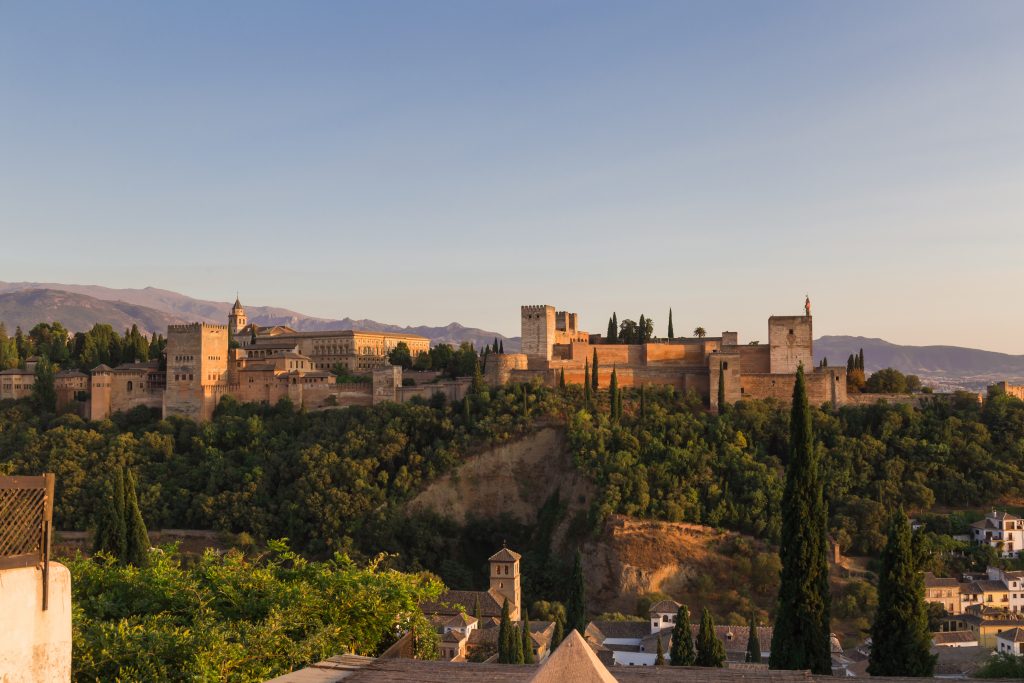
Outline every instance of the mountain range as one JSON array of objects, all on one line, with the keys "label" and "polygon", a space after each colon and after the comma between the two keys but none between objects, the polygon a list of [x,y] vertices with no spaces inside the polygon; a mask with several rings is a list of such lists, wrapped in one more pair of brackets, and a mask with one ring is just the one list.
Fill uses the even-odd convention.
[{"label": "mountain range", "polygon": [[[12,283],[0,282],[0,319],[11,333],[19,326],[26,331],[39,322],[59,321],[72,332],[88,330],[94,323],[108,323],[118,330],[129,328],[135,322],[144,333],[166,333],[167,325],[188,322],[226,323],[232,303],[196,299],[176,292],[150,287],[139,289],[117,289],[91,285],[25,282]],[[458,344],[465,341],[473,343],[478,349],[498,338],[509,353],[519,350],[519,339],[454,322],[444,326],[403,326],[366,319],[356,320],[348,317],[334,320],[307,315],[284,308],[245,305],[248,321],[264,326],[286,325],[298,331],[341,330],[355,329],[359,330],[415,334],[427,337],[434,343]]]},{"label": "mountain range", "polygon": [[[0,282],[0,320],[11,333],[18,325],[26,331],[39,322],[61,321],[71,332],[87,330],[95,323],[108,323],[118,330],[128,329],[133,323],[147,333],[165,333],[167,325],[198,321],[224,324],[232,303],[197,299],[176,292],[150,287],[138,289],[115,289],[100,286],[26,282],[12,283]],[[814,341],[815,363],[827,358],[832,365],[845,365],[848,356],[864,349],[867,373],[888,367],[919,376],[925,383],[939,390],[967,389],[980,390],[997,380],[1024,383],[1024,356],[953,346],[911,346],[894,344],[882,339],[856,336],[824,336]],[[342,329],[410,333],[425,336],[435,343],[459,344],[465,340],[480,348],[498,338],[508,352],[519,351],[519,339],[454,322],[445,326],[404,326],[348,317],[335,320],[306,315],[289,309],[246,305],[249,321],[262,325],[286,325],[299,331]]]}]

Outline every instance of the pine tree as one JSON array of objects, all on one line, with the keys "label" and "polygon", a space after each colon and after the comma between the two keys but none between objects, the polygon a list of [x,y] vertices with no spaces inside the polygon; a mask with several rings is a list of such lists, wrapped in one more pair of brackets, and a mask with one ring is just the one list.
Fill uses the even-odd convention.
[{"label": "pine tree", "polygon": [[577,549],[572,576],[570,580],[568,597],[566,604],[567,623],[566,628],[570,630],[575,629],[583,636],[586,626],[586,611],[584,577],[582,566],[582,553]]},{"label": "pine tree", "polygon": [[609,386],[610,417],[614,420],[618,419],[617,409],[618,389],[616,368],[613,365],[613,370],[611,374]]},{"label": "pine tree", "polygon": [[664,653],[664,647],[660,633],[657,638],[657,646],[655,664],[657,666],[664,666],[666,663]]},{"label": "pine tree", "polygon": [[599,370],[597,350],[596,347],[593,351],[593,359],[591,365],[591,372],[592,390],[594,391],[595,395],[599,388]]},{"label": "pine tree", "polygon": [[122,477],[124,484],[124,507],[126,534],[126,552],[124,558],[125,563],[138,567],[146,566],[150,542],[142,514],[138,502],[136,489],[137,485],[135,477],[131,470],[127,470],[126,475]]},{"label": "pine tree", "polygon": [[750,618],[748,636],[748,643],[745,661],[748,663],[754,663],[758,664],[762,663],[762,655],[754,612],[752,610]]},{"label": "pine tree", "polygon": [[554,651],[564,638],[565,628],[565,622],[560,612],[556,617],[555,624],[550,647],[550,651]]},{"label": "pine tree", "polygon": [[696,662],[697,666],[723,668],[725,657],[724,645],[715,632],[713,620],[709,611],[705,606],[702,612],[701,622],[696,641]]},{"label": "pine tree", "polygon": [[111,469],[110,474],[102,485],[102,499],[93,541],[93,552],[105,552],[122,561],[125,557],[127,550],[127,532],[124,505],[124,472],[122,467],[116,466]]},{"label": "pine tree", "polygon": [[781,577],[769,665],[774,669],[809,669],[816,674],[827,675],[831,673],[830,631],[830,603],[827,554],[827,510],[824,501],[819,461],[815,449],[802,364],[797,371],[791,412],[789,460],[787,466],[787,479],[781,507],[783,517],[780,543]]},{"label": "pine tree", "polygon": [[669,340],[674,339],[674,332],[672,316],[672,309],[670,308],[668,319],[668,324],[667,335]]},{"label": "pine tree", "polygon": [[560,369],[559,380],[559,389],[564,392],[566,388],[565,372],[564,367]]},{"label": "pine tree", "polygon": [[726,410],[726,398],[725,385],[724,364],[720,363],[719,365],[717,397],[718,407],[719,413],[724,413]]},{"label": "pine tree", "polygon": [[589,406],[591,399],[591,373],[588,359],[585,361],[584,393],[584,398],[587,405]]},{"label": "pine tree", "polygon": [[882,555],[882,564],[878,590],[878,605],[871,630],[872,646],[869,658],[868,672],[873,676],[933,677],[936,656],[930,654],[931,636],[928,627],[928,615],[924,598],[923,575],[916,570],[913,554],[910,523],[901,506],[891,517],[887,543]]},{"label": "pine tree", "polygon": [[522,625],[522,663],[527,664],[531,664],[535,663],[530,626],[528,615],[524,614]]},{"label": "pine tree", "polygon": [[675,666],[691,666],[695,663],[696,655],[693,642],[689,611],[687,605],[680,605],[677,611],[675,624],[672,631],[670,654],[670,665]]},{"label": "pine tree", "polygon": [[503,603],[502,611],[499,625],[498,644],[498,663],[512,663],[513,653],[513,640],[514,626],[511,622],[510,615],[510,610],[507,597]]}]

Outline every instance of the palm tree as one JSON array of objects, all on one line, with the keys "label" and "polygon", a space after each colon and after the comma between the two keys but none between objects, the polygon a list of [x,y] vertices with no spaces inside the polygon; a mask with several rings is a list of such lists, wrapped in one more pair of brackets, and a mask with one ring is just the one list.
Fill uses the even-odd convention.
[{"label": "palm tree", "polygon": [[696,337],[700,338],[704,338],[707,334],[705,329],[699,326],[694,329],[693,333]]}]

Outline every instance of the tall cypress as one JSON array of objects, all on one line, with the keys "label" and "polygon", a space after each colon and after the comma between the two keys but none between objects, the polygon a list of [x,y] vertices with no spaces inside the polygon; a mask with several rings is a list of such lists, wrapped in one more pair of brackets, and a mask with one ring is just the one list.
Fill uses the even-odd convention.
[{"label": "tall cypress", "polygon": [[854,355],[850,354],[848,358],[847,365],[847,372],[852,373],[855,368],[855,364]]},{"label": "tall cypress", "polygon": [[565,624],[564,619],[561,613],[556,615],[555,625],[552,637],[549,651],[553,652],[564,638],[565,628]]},{"label": "tall cypress", "polygon": [[124,469],[120,466],[114,466],[109,475],[103,483],[101,493],[102,501],[93,540],[93,552],[103,551],[123,561],[127,552],[127,531],[125,519],[124,500]]},{"label": "tall cypress", "polygon": [[591,398],[591,373],[589,364],[589,360],[585,360],[584,394],[585,402],[589,405]]},{"label": "tall cypress", "polygon": [[513,648],[514,626],[511,622],[510,615],[510,610],[507,598],[503,602],[502,612],[499,625],[498,644],[498,663],[513,663]]},{"label": "tall cypress", "polygon": [[500,354],[504,354],[503,341],[504,340],[500,340],[499,343],[499,348],[498,353]]},{"label": "tall cypress", "polygon": [[614,420],[619,418],[617,411],[618,385],[617,380],[617,372],[614,366],[611,374],[609,386],[610,417]]},{"label": "tall cypress", "polygon": [[672,316],[672,310],[670,306],[670,308],[668,319],[668,324],[667,335],[669,340],[674,339],[674,332]]},{"label": "tall cypress", "polygon": [[696,659],[696,655],[693,642],[689,611],[687,605],[680,605],[677,611],[675,623],[672,632],[670,654],[670,664],[674,666],[692,666]]},{"label": "tall cypress", "polygon": [[724,366],[721,362],[719,365],[718,381],[717,400],[719,414],[725,412],[726,408],[725,376],[724,373]]},{"label": "tall cypress", "polygon": [[533,644],[528,616],[524,614],[522,625],[522,663],[527,664],[533,664],[535,661],[533,650]]},{"label": "tall cypress", "polygon": [[873,676],[933,677],[936,657],[930,653],[931,637],[928,627],[928,615],[924,598],[923,575],[916,571],[913,552],[910,523],[901,506],[891,517],[886,547],[883,552],[878,592],[878,605],[871,630],[872,646],[869,658],[868,672]]},{"label": "tall cypress", "polygon": [[707,606],[702,611],[701,623],[696,640],[696,662],[697,666],[723,668],[725,660],[724,645],[715,632],[713,620]]},{"label": "tall cypress", "polygon": [[613,326],[612,343],[619,343],[619,324],[617,318],[617,313],[613,312],[612,320]]},{"label": "tall cypress", "polygon": [[591,373],[592,388],[595,393],[595,395],[599,388],[599,373],[598,356],[596,348],[593,351],[593,359],[591,365]]},{"label": "tall cypress", "polygon": [[816,674],[827,675],[831,674],[830,629],[830,600],[828,580],[827,543],[827,511],[824,499],[819,460],[815,451],[810,412],[807,399],[804,372],[802,365],[797,370],[791,413],[789,458],[786,485],[781,505],[782,525],[780,541],[781,577],[769,664],[772,669],[809,669]]},{"label": "tall cypress", "polygon": [[126,532],[126,551],[124,559],[126,564],[142,567],[146,565],[150,542],[142,514],[138,502],[136,488],[136,479],[131,470],[127,470],[126,476],[122,476],[124,483],[124,508]]},{"label": "tall cypress", "polygon": [[646,330],[646,322],[645,317],[642,313],[637,326],[638,338],[637,343],[641,344],[645,342]]},{"label": "tall cypress", "polygon": [[516,664],[524,664],[524,655],[522,631],[519,625],[513,624],[510,631],[510,635],[511,663]]},{"label": "tall cypress", "polygon": [[559,389],[564,391],[566,387],[565,372],[564,367],[560,369],[559,380]]},{"label": "tall cypress", "polygon": [[607,332],[606,338],[608,343],[614,343],[614,334],[615,330],[613,318],[609,316]]},{"label": "tall cypress", "polygon": [[750,616],[748,635],[748,642],[745,660],[748,663],[754,663],[758,664],[762,663],[762,654],[759,639],[757,625],[753,610]]},{"label": "tall cypress", "polygon": [[617,419],[621,419],[623,412],[623,393],[621,390],[617,392],[616,407],[616,415]]},{"label": "tall cypress", "polygon": [[582,566],[582,553],[577,548],[572,576],[570,580],[568,598],[566,602],[566,610],[567,618],[566,629],[575,629],[584,636],[586,625],[586,614],[584,576]]},{"label": "tall cypress", "polygon": [[657,646],[655,664],[657,666],[664,666],[666,663],[665,659],[663,642],[660,633],[657,638]]},{"label": "tall cypress", "polygon": [[858,356],[857,369],[864,370],[864,352],[863,348],[860,348]]}]

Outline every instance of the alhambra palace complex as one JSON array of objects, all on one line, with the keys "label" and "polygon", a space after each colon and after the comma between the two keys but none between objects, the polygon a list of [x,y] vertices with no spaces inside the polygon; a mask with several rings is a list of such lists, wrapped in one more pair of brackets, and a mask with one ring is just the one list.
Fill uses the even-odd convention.
[{"label": "alhambra palace complex", "polygon": [[[297,332],[285,326],[263,327],[248,323],[244,307],[236,300],[226,325],[199,323],[168,326],[165,372],[156,361],[96,367],[89,373],[62,371],[55,376],[59,411],[75,410],[90,419],[104,419],[112,413],[141,406],[160,408],[164,417],[177,416],[208,421],[221,398],[229,396],[241,402],[275,403],[285,398],[308,409],[374,404],[384,401],[404,402],[416,396],[427,398],[440,391],[450,400],[460,400],[469,389],[469,379],[443,381],[437,373],[419,373],[414,385],[403,386],[402,368],[388,365],[388,353],[403,341],[413,356],[429,350],[429,339],[416,335],[354,331]],[[802,364],[807,372],[808,396],[812,403],[846,404],[846,367],[813,368],[812,319],[808,300],[804,315],[769,317],[768,344],[740,344],[737,332],[723,332],[717,337],[656,339],[640,344],[617,344],[578,329],[578,316],[543,305],[521,307],[521,353],[486,355],[483,371],[489,385],[537,381],[556,387],[563,372],[568,383],[582,383],[596,353],[599,385],[607,388],[613,368],[620,386],[671,386],[682,392],[696,392],[712,410],[717,410],[720,377],[724,383],[724,398],[730,403],[747,398],[791,398],[797,368]],[[30,395],[35,365],[29,361],[26,368],[0,372],[0,398],[20,398]],[[330,370],[339,365],[372,381],[340,383]]]}]

